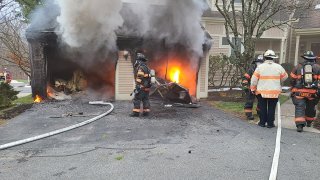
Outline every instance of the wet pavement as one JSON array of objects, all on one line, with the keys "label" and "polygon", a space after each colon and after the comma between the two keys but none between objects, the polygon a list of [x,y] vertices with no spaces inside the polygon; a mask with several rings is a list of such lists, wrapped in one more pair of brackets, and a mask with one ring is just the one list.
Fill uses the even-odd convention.
[{"label": "wet pavement", "polygon": [[[115,110],[109,115],[86,126],[58,135],[27,144],[0,151],[0,179],[265,179],[269,177],[275,143],[276,128],[270,129],[262,128],[224,113],[211,107],[205,102],[201,103],[202,107],[193,109],[173,107],[165,108],[162,102],[153,100],[151,117],[132,118],[128,116],[132,107],[131,102],[124,101],[114,102]],[[71,101],[57,102],[50,102],[34,105],[34,107],[0,127],[0,144],[22,139],[68,126],[88,119],[92,117],[75,117],[51,118],[55,116],[70,113],[77,113],[81,112],[85,115],[99,114],[107,111],[109,107],[88,105],[88,100],[84,98],[75,98]],[[279,166],[279,179],[317,179],[320,175],[317,168],[320,164],[320,156],[318,152],[320,135],[308,132],[298,133],[293,130],[283,129],[282,147]]]},{"label": "wet pavement", "polygon": [[[282,126],[284,128],[295,130],[296,130],[296,127],[294,119],[295,106],[293,104],[291,99],[289,99],[289,100],[282,104],[281,106],[281,110]],[[320,133],[320,131],[318,129],[311,127],[304,127],[303,131],[304,130],[306,132]],[[277,123],[278,122],[274,123],[277,124]]]}]

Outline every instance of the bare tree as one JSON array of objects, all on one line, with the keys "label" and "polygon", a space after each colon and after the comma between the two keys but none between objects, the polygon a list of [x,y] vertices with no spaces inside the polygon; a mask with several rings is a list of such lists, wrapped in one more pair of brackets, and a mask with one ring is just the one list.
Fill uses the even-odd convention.
[{"label": "bare tree", "polygon": [[9,21],[17,19],[19,17],[21,17],[21,13],[19,9],[19,4],[16,3],[15,0],[0,0],[0,24],[4,24],[7,21]]},{"label": "bare tree", "polygon": [[[282,29],[296,19],[292,18],[298,16],[297,13],[302,13],[302,10],[310,8],[314,1],[314,0],[241,0],[241,3],[235,3],[235,0],[215,0],[215,6],[225,20],[225,29],[228,42],[233,50],[239,66],[242,67],[242,73],[249,65],[251,60],[254,58],[255,52],[256,41],[262,36],[265,31],[276,27]],[[241,43],[244,48],[241,53]],[[234,38],[230,39],[231,34]]]},{"label": "bare tree", "polygon": [[0,24],[0,59],[17,65],[26,75],[30,76],[30,69],[29,56],[28,47],[25,37],[24,39],[22,33],[26,26],[23,22],[19,21],[5,21],[5,23]]},{"label": "bare tree", "polygon": [[28,46],[26,40],[23,35],[26,28],[26,25],[21,17],[21,13],[19,11],[19,5],[13,0],[0,0],[0,60],[6,61],[15,64],[28,76],[30,76],[30,68],[29,57]]}]

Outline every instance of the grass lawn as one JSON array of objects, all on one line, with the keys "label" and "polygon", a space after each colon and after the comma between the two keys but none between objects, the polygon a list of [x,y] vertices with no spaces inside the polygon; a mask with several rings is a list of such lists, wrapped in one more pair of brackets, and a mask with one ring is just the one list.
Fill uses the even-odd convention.
[{"label": "grass lawn", "polygon": [[33,99],[31,95],[24,97],[16,99],[18,100],[13,101],[12,105],[9,107],[0,109],[0,125],[5,124],[6,122],[6,116],[9,112],[11,114],[15,114],[17,115],[21,113],[21,108],[22,106],[25,110],[25,106],[29,106],[29,104],[33,104]]},{"label": "grass lawn", "polygon": [[26,83],[27,85],[28,81],[29,80],[18,79],[15,81]]},{"label": "grass lawn", "polygon": [[19,98],[12,103],[16,104],[29,104],[33,103],[33,100],[32,95],[30,95],[23,97]]},{"label": "grass lawn", "polygon": [[[236,116],[245,118],[244,115],[244,102],[233,102],[215,101],[211,101],[210,103],[216,108],[236,115]],[[280,94],[279,101],[280,99],[280,104],[282,104],[287,101],[290,97],[289,96],[281,95]],[[255,112],[256,106],[256,102],[254,103],[253,112],[254,116],[257,117],[256,110]]]},{"label": "grass lawn", "polygon": [[8,107],[4,108],[0,108],[0,115],[1,113],[1,112],[11,109],[12,109],[16,106],[22,104],[32,104],[34,101],[32,97],[32,95],[28,95],[28,96],[23,97],[16,99],[18,100],[13,101],[12,105]]}]

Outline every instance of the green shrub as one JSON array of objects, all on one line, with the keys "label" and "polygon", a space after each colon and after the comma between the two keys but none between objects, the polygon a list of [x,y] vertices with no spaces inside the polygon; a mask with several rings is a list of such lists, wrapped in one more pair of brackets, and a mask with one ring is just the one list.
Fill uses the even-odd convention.
[{"label": "green shrub", "polygon": [[14,90],[12,86],[6,83],[0,83],[0,108],[10,107],[8,106],[12,105],[12,101],[16,100],[17,99],[17,95],[19,92]]},{"label": "green shrub", "polygon": [[231,56],[231,57],[222,54],[220,55],[213,56],[212,54],[209,58],[209,69],[208,76],[209,86],[217,88],[226,87],[235,87],[239,86],[239,84],[241,77],[241,67],[238,60]]}]

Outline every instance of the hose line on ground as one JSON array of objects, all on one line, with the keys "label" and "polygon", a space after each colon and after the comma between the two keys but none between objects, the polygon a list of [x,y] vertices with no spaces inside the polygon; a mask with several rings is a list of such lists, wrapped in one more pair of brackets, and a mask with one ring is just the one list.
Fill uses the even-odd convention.
[{"label": "hose line on ground", "polygon": [[55,135],[81,127],[100,119],[105,116],[109,114],[113,111],[114,107],[113,104],[101,101],[91,101],[93,102],[89,102],[89,104],[94,105],[109,105],[112,107],[108,111],[100,115],[93,118],[77,124],[60,129],[53,131],[40,135],[32,137],[25,139],[12,142],[6,144],[0,145],[0,150],[6,149],[9,148],[23,144],[31,142],[48,137]]}]

